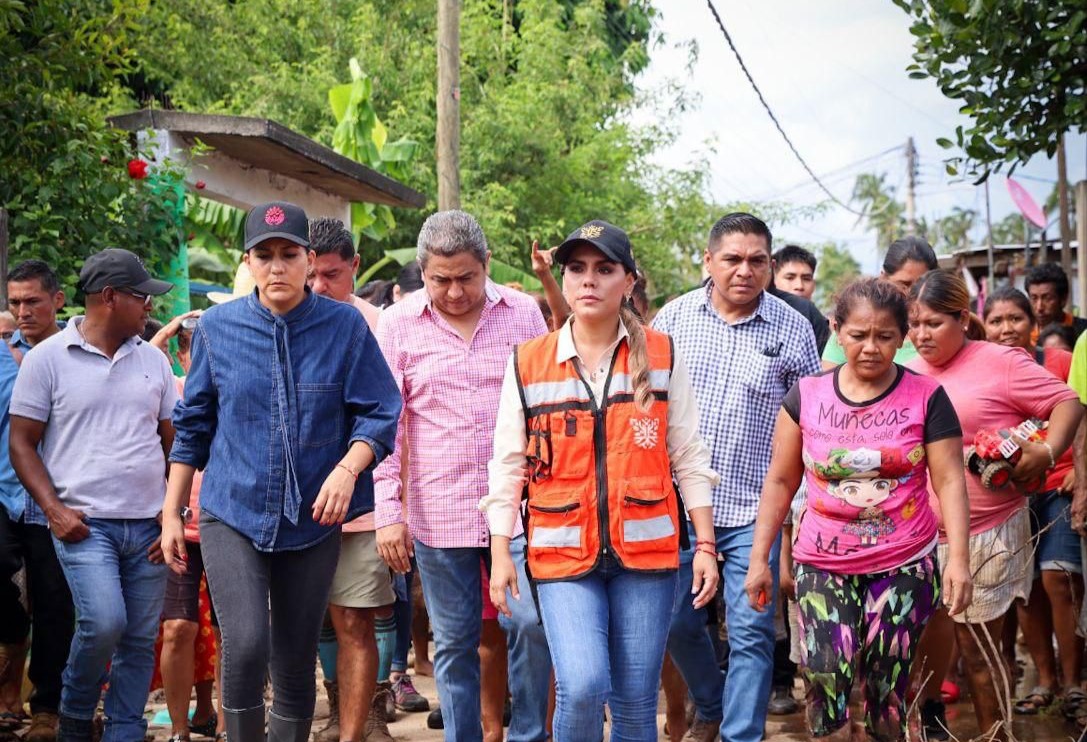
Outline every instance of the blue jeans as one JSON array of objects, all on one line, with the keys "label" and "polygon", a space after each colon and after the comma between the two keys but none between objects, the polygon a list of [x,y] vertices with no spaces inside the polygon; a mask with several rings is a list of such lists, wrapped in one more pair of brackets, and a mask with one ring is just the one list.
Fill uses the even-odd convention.
[{"label": "blue jeans", "polygon": [[[147,727],[143,714],[154,665],[154,652],[167,578],[167,566],[148,561],[148,550],[160,534],[160,525],[153,519],[124,520],[88,518],[89,536],[81,542],[67,543],[53,537],[56,554],[70,587],[77,616],[76,631],[62,679],[60,714],[77,720],[93,719],[104,682],[109,681],[104,707],[106,719],[103,742],[142,742]],[[107,678],[107,665],[112,663]]]},{"label": "blue jeans", "polygon": [[[689,590],[678,590],[666,647],[689,687],[699,718],[708,721],[722,719],[720,730],[722,742],[759,742],[763,737],[771,684],[774,648],[774,612],[777,608],[777,590],[780,543],[780,535],[771,549],[770,566],[775,580],[770,601],[763,613],[756,612],[750,605],[743,587],[747,573],[754,532],[754,523],[744,526],[715,528],[717,552],[723,557],[722,571],[729,644],[729,658],[727,678],[722,677],[706,625],[706,609],[693,609]],[[692,551],[680,551],[679,585],[690,585],[692,578]],[[695,541],[694,529],[689,526],[692,545]]]},{"label": "blue jeans", "polygon": [[[435,642],[434,667],[447,742],[480,742],[482,737],[478,646],[480,642],[483,589],[480,572],[481,550],[474,548],[431,548],[416,540],[415,553]],[[500,623],[507,635],[509,684],[512,697],[512,717],[507,736],[508,742],[543,742],[547,739],[546,722],[551,663],[545,636],[532,601],[524,568],[524,536],[511,540],[510,547],[522,592],[520,601],[509,600],[512,619],[500,618]]]},{"label": "blue jeans", "polygon": [[411,559],[412,569],[405,574],[393,574],[393,585],[396,596],[393,611],[396,624],[395,645],[391,665],[391,672],[400,673],[406,673],[408,654],[411,645],[412,601],[412,589],[416,567],[414,559]]},{"label": "blue jeans", "polygon": [[613,557],[605,556],[599,566],[586,576],[575,580],[539,584],[540,605],[556,674],[556,710],[552,728],[555,742],[589,742],[602,739],[605,702],[612,712],[612,742],[655,742],[658,738],[656,727],[656,710],[668,623],[677,590],[677,572],[647,573],[630,571],[620,566]]}]

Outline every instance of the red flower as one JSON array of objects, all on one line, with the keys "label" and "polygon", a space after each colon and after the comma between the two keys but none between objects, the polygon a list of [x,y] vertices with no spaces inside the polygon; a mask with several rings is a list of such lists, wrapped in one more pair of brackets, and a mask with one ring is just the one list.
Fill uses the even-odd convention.
[{"label": "red flower", "polygon": [[128,162],[127,165],[129,176],[134,179],[143,179],[147,177],[148,163],[140,159],[133,159]]}]

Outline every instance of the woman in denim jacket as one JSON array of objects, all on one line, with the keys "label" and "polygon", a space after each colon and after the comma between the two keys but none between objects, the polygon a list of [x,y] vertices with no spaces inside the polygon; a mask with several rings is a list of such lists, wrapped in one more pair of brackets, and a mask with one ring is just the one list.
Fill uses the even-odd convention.
[{"label": "woman in denim jacket", "polygon": [[192,363],[183,400],[174,412],[176,432],[163,519],[162,547],[172,570],[186,570],[183,527],[193,471],[203,468],[200,531],[206,570],[222,633],[222,704],[230,742],[256,742],[265,740],[264,679],[269,668],[275,697],[268,721],[268,741],[302,742],[308,738],[315,700],[314,672],[318,637],[339,552],[340,524],[373,508],[372,469],[392,448],[401,407],[399,391],[375,341],[355,307],[315,295],[305,284],[315,256],[309,249],[307,217],[300,207],[280,202],[254,207],[246,221],[245,260],[257,285],[254,293],[208,310],[201,318],[192,340]]}]

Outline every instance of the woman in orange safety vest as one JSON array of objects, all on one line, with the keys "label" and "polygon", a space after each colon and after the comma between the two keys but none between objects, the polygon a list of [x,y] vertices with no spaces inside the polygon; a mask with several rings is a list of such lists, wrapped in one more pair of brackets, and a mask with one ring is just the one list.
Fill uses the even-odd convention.
[{"label": "woman in orange safety vest", "polygon": [[554,253],[563,273],[563,293],[574,314],[558,331],[519,345],[506,368],[496,426],[489,492],[480,505],[490,525],[492,560],[490,596],[497,609],[508,617],[507,592],[516,600],[524,599],[510,554],[510,538],[527,529],[527,560],[555,669],[557,702],[552,734],[557,742],[580,742],[602,738],[603,706],[609,704],[614,739],[655,741],[657,696],[667,634],[676,595],[679,533],[684,526],[673,483],[673,473],[696,532],[692,599],[697,608],[712,600],[718,581],[710,491],[718,479],[698,431],[697,405],[681,358],[675,356],[669,336],[644,328],[628,302],[637,273],[627,234],[604,221],[592,221],[577,229]]}]

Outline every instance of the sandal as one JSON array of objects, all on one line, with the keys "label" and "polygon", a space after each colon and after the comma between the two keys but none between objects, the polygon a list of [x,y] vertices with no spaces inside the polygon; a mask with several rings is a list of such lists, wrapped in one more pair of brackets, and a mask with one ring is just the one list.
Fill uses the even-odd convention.
[{"label": "sandal", "polygon": [[213,710],[206,721],[200,724],[190,722],[189,726],[191,734],[198,735],[203,737],[212,738],[216,737],[217,717],[217,713]]},{"label": "sandal", "polygon": [[1071,721],[1076,721],[1078,717],[1082,715],[1087,716],[1087,693],[1082,688],[1074,687],[1068,690],[1064,695],[1061,705],[1061,711],[1064,717]]},{"label": "sandal", "polygon": [[1022,715],[1037,715],[1039,711],[1048,707],[1054,702],[1054,695],[1051,690],[1042,686],[1037,686],[1030,691],[1025,697],[1015,702],[1014,709],[1014,713]]},{"label": "sandal", "polygon": [[28,719],[25,713],[5,711],[0,714],[0,731],[13,731],[24,725]]}]

